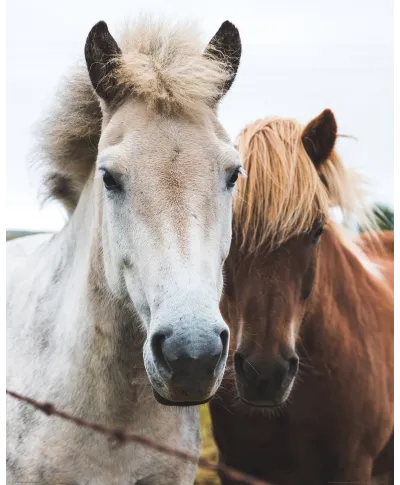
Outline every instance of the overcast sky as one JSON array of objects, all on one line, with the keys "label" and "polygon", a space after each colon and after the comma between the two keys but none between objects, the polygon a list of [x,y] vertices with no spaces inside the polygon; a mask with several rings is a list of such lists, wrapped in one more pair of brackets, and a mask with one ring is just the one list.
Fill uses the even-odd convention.
[{"label": "overcast sky", "polygon": [[387,0],[245,0],[203,0],[199,1],[177,0],[87,0],[60,2],[52,0],[12,0],[7,7],[7,228],[22,229],[51,230],[60,228],[64,222],[63,212],[56,202],[48,203],[41,209],[39,201],[40,178],[28,164],[34,142],[33,131],[36,122],[50,106],[54,92],[61,78],[78,59],[82,58],[85,39],[91,27],[99,20],[105,20],[115,37],[125,18],[133,18],[140,12],[151,12],[159,16],[198,20],[203,29],[205,44],[225,19],[236,24],[241,34],[243,47],[242,62],[233,88],[221,105],[220,118],[231,136],[235,137],[244,125],[258,118],[273,115],[295,117],[304,124],[328,107],[335,111],[340,133],[352,135],[358,140],[342,139],[337,145],[345,164],[362,170],[372,180],[371,191],[375,200],[393,204],[393,4]]}]

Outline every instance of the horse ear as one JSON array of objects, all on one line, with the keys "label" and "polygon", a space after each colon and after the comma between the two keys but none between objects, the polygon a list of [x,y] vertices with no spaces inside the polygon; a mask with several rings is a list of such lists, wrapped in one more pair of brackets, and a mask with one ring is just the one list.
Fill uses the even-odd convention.
[{"label": "horse ear", "polygon": [[109,32],[107,25],[104,21],[100,21],[92,28],[88,35],[85,46],[85,57],[90,79],[94,89],[100,98],[101,98],[108,104],[112,103],[116,96],[117,92],[117,79],[115,73],[118,63],[117,57],[121,55],[121,50],[114,39]]},{"label": "horse ear", "polygon": [[240,36],[237,28],[230,21],[224,21],[221,25],[217,32],[212,38],[207,47],[204,54],[209,57],[225,63],[230,73],[229,77],[222,88],[220,99],[228,92],[236,76],[240,62],[242,49]]},{"label": "horse ear", "polygon": [[334,115],[331,110],[327,109],[311,121],[305,128],[302,135],[302,143],[307,153],[317,169],[318,169],[321,164],[327,160],[333,150],[337,135],[337,125]]}]

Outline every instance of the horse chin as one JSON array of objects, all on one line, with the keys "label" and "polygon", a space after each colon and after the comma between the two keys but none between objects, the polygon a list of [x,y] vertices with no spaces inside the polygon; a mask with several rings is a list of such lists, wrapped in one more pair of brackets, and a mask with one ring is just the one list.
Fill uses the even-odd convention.
[{"label": "horse chin", "polygon": [[170,400],[162,396],[153,388],[153,392],[154,396],[158,403],[167,406],[184,407],[197,406],[203,404],[205,404],[209,402],[213,396],[201,401],[176,401]]},{"label": "horse chin", "polygon": [[244,398],[240,396],[239,397],[240,401],[247,406],[261,409],[270,410],[278,409],[282,407],[286,403],[286,399],[285,399],[278,403],[274,403],[262,401],[249,401]]}]

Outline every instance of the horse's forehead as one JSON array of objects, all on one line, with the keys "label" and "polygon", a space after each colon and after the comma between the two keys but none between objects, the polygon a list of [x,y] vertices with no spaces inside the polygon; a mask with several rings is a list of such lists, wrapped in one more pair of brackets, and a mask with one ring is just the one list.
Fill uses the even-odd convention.
[{"label": "horse's forehead", "polygon": [[220,137],[213,118],[195,121],[157,115],[140,106],[124,107],[106,123],[99,148],[99,166],[105,164],[106,168],[117,173],[121,173],[127,186],[127,193],[136,218],[142,222],[152,233],[156,239],[164,240],[172,229],[182,247],[192,245],[188,239],[195,236],[196,231],[216,227],[220,224],[224,205],[221,200],[229,201],[228,197],[221,198],[220,194],[223,189],[223,172],[233,170],[238,162],[239,155],[227,141]]},{"label": "horse's forehead", "polygon": [[192,186],[196,184],[199,189],[206,183],[211,193],[217,179],[215,175],[218,170],[233,170],[240,160],[239,156],[232,146],[228,137],[216,119],[215,115],[212,111],[196,121],[183,118],[163,116],[149,110],[141,102],[133,103],[129,102],[124,105],[104,123],[99,148],[100,159],[110,159],[125,172],[137,177],[152,177],[156,180],[163,177],[163,185],[169,186],[169,182],[177,188],[185,186],[185,180]]},{"label": "horse's forehead", "polygon": [[247,296],[251,297],[254,295],[257,297],[264,298],[264,294],[259,292],[257,288],[264,288],[268,287],[270,291],[278,294],[293,290],[299,284],[298,274],[302,274],[304,270],[304,262],[307,258],[309,250],[307,241],[301,235],[294,236],[289,240],[280,244],[275,247],[272,242],[266,239],[261,249],[253,252],[249,252],[248,257],[240,262],[239,270],[237,273],[238,284],[243,286]]},{"label": "horse's forehead", "polygon": [[221,139],[223,131],[213,113],[205,113],[191,120],[184,117],[161,115],[147,108],[141,101],[128,100],[117,111],[110,116],[103,127],[102,139],[103,145],[117,144],[122,138],[128,139],[134,137],[137,143],[143,146],[149,145],[154,148],[179,145],[194,148],[204,146],[205,141],[214,138]]}]

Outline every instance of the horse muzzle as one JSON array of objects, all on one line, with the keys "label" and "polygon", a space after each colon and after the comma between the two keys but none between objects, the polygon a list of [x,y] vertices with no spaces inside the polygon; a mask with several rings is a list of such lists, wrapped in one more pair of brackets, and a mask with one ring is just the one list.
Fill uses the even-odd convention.
[{"label": "horse muzzle", "polygon": [[229,330],[221,325],[216,325],[205,331],[191,332],[190,338],[181,328],[175,332],[170,328],[159,329],[149,338],[150,344],[152,365],[146,367],[157,401],[165,405],[186,406],[202,404],[210,400],[218,388],[223,376],[228,352],[229,336]]}]

